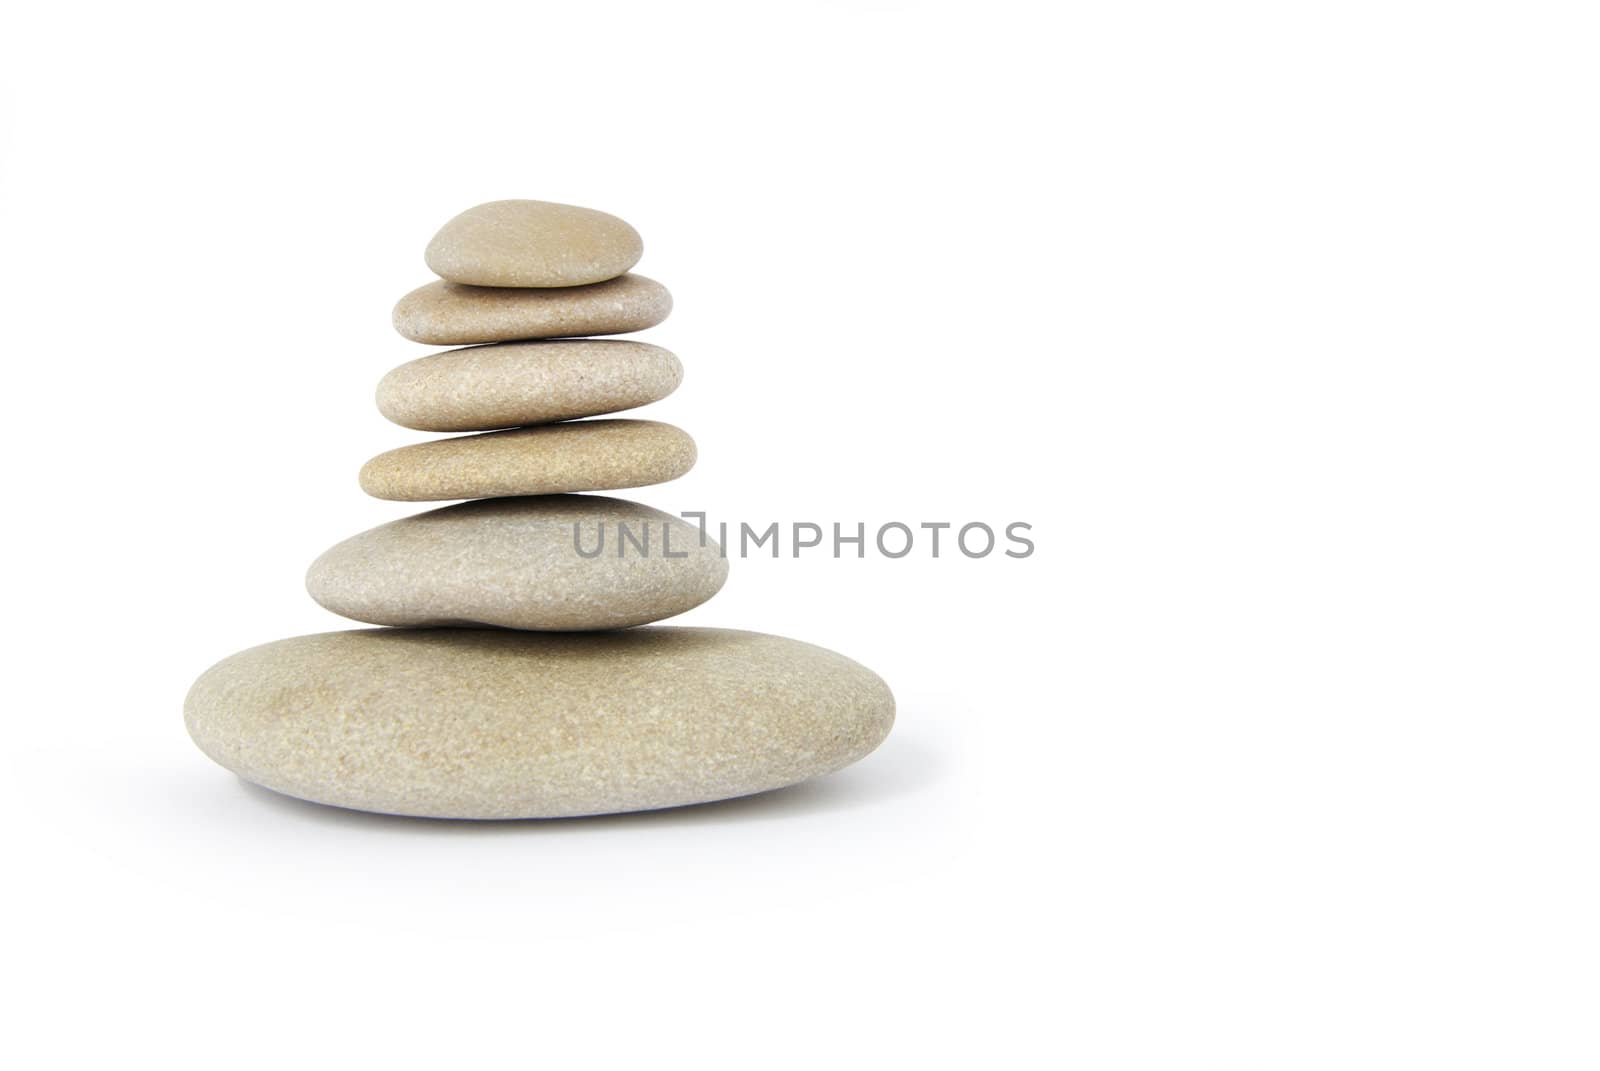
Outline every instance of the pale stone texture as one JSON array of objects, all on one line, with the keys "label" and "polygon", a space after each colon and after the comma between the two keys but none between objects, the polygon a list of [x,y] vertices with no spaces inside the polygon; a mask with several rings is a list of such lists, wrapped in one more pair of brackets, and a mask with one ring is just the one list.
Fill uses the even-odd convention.
[{"label": "pale stone texture", "polygon": [[696,459],[696,447],[689,434],[670,424],[645,420],[606,419],[568,422],[429,441],[395,449],[372,458],[360,469],[360,487],[375,498],[400,501],[438,501],[630,488],[667,482],[689,472]]},{"label": "pale stone texture", "polygon": [[428,245],[425,256],[429,268],[448,281],[479,286],[533,288],[571,287],[604,281],[624,274],[637,263],[643,252],[642,240],[633,227],[615,216],[588,208],[534,200],[503,200],[475,206],[446,223]]},{"label": "pale stone texture", "polygon": [[673,303],[666,287],[642,275],[630,274],[589,286],[549,289],[518,289],[467,286],[443,281],[431,282],[403,296],[395,307],[392,320],[397,331],[410,340],[437,345],[463,345],[507,341],[617,334],[642,330],[666,320]]},{"label": "pale stone texture", "polygon": [[377,407],[391,421],[416,430],[444,432],[487,430],[551,422],[626,410],[664,398],[682,382],[683,368],[674,354],[660,347],[637,341],[575,339],[498,344],[446,351],[412,361],[385,374],[377,389]]},{"label": "pale stone texture", "polygon": [[592,495],[565,495],[475,501],[407,517],[351,537],[322,554],[307,571],[306,588],[319,605],[344,616],[373,624],[419,626],[484,625],[537,630],[591,630],[630,627],[677,615],[710,599],[725,583],[729,567],[717,542],[686,521],[635,502]]},{"label": "pale stone texture", "polygon": [[844,767],[873,751],[893,726],[894,702],[886,683],[866,668],[832,651],[780,637],[732,630],[658,627],[618,633],[578,635],[476,630],[360,630],[295,637],[240,652],[210,668],[193,686],[184,705],[187,730],[206,755],[245,779],[294,797],[365,811],[443,818],[500,819],[559,817],[655,809],[741,796],[789,785]]}]

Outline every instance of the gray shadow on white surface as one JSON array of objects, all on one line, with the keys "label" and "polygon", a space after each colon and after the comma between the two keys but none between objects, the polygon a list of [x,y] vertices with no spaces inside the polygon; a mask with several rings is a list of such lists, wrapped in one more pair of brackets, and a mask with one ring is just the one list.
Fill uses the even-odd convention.
[{"label": "gray shadow on white surface", "polygon": [[611,830],[650,827],[683,827],[780,820],[865,809],[926,791],[949,775],[947,757],[916,738],[895,734],[871,756],[841,771],[792,786],[744,797],[652,811],[565,818],[500,820],[441,819],[382,814],[345,809],[298,799],[239,779],[240,788],[260,805],[286,816],[323,825],[379,831],[447,836],[593,834]]}]

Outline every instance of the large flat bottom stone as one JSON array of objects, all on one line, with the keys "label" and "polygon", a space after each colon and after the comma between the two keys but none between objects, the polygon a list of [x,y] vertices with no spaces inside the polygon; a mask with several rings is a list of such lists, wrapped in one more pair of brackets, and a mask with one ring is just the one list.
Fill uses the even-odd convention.
[{"label": "large flat bottom stone", "polygon": [[499,819],[572,816],[655,809],[735,797],[782,787],[839,769],[871,752],[886,736],[895,718],[892,694],[881,678],[843,655],[784,637],[723,629],[652,627],[612,633],[559,634],[482,629],[371,629],[308,635],[273,642],[233,655],[209,669],[192,687],[184,707],[187,729],[205,754],[247,780],[301,799],[364,811],[444,818]]}]

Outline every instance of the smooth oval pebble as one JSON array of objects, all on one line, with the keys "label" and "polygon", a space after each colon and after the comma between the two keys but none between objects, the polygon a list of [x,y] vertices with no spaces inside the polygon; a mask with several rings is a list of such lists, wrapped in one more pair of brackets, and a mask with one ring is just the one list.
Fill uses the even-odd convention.
[{"label": "smooth oval pebble", "polygon": [[679,386],[684,371],[676,356],[664,348],[637,341],[576,339],[511,343],[463,348],[426,356],[397,367],[384,376],[377,388],[377,408],[391,421],[416,430],[446,432],[486,430],[544,423],[626,410],[664,398]]},{"label": "smooth oval pebble", "polygon": [[673,306],[669,291],[659,283],[641,275],[631,274],[589,286],[549,289],[524,289],[475,287],[441,281],[425,284],[401,298],[393,312],[394,327],[405,338],[434,345],[467,345],[493,342],[616,334],[642,330],[665,321]]},{"label": "smooth oval pebble", "polygon": [[571,287],[604,281],[625,274],[641,258],[644,244],[633,227],[611,214],[577,206],[533,200],[501,200],[470,208],[445,224],[428,245],[424,257],[429,268],[448,281],[479,286],[535,288]]},{"label": "smooth oval pebble", "polygon": [[639,487],[667,482],[689,472],[696,459],[696,447],[690,435],[673,425],[645,420],[609,419],[576,421],[423,442],[391,450],[369,460],[358,474],[362,489],[376,498],[403,501],[426,501],[532,495]]},{"label": "smooth oval pebble", "polygon": [[790,639],[734,630],[658,627],[620,633],[567,635],[478,630],[359,630],[294,637],[250,649],[219,662],[196,680],[184,704],[187,730],[206,755],[248,781],[306,800],[365,811],[442,818],[497,819],[560,817],[656,809],[736,797],[778,788],[837,770],[867,755],[886,737],[895,719],[892,693],[879,676],[843,655]]},{"label": "smooth oval pebble", "polygon": [[710,599],[726,581],[729,565],[716,541],[681,519],[632,501],[589,495],[564,495],[473,501],[396,520],[344,540],[321,555],[307,571],[306,586],[313,599],[333,613],[372,624],[411,626],[491,626],[536,630],[592,630],[630,627],[677,615]]}]

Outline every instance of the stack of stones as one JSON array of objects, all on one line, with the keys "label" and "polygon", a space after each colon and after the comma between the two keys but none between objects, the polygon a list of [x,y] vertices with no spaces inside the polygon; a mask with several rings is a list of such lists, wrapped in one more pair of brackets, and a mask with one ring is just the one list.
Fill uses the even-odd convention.
[{"label": "stack of stones", "polygon": [[700,605],[720,590],[728,572],[721,548],[698,527],[639,503],[587,493],[662,483],[687,473],[697,457],[693,440],[674,425],[636,419],[589,419],[657,401],[677,389],[683,370],[672,352],[640,341],[588,338],[643,330],[667,318],[672,300],[662,285],[630,271],[644,251],[637,231],[612,215],[572,206],[516,199],[476,206],[447,223],[427,247],[426,263],[441,278],[402,297],[393,315],[399,333],[421,343],[462,346],[401,365],[378,384],[378,409],[398,425],[429,432],[477,432],[405,446],[374,457],[360,472],[361,487],[376,497],[404,501],[470,500],[388,523],[335,545],[312,565],[306,582],[313,599],[341,616],[386,627],[295,637],[240,652],[211,667],[192,687],[184,709],[189,733],[210,757],[247,780],[299,798],[361,810],[442,818],[533,818],[647,810],[746,795],[795,783],[845,766],[876,748],[893,724],[894,702],[884,681],[847,657],[797,641],[746,631],[647,625]]}]

